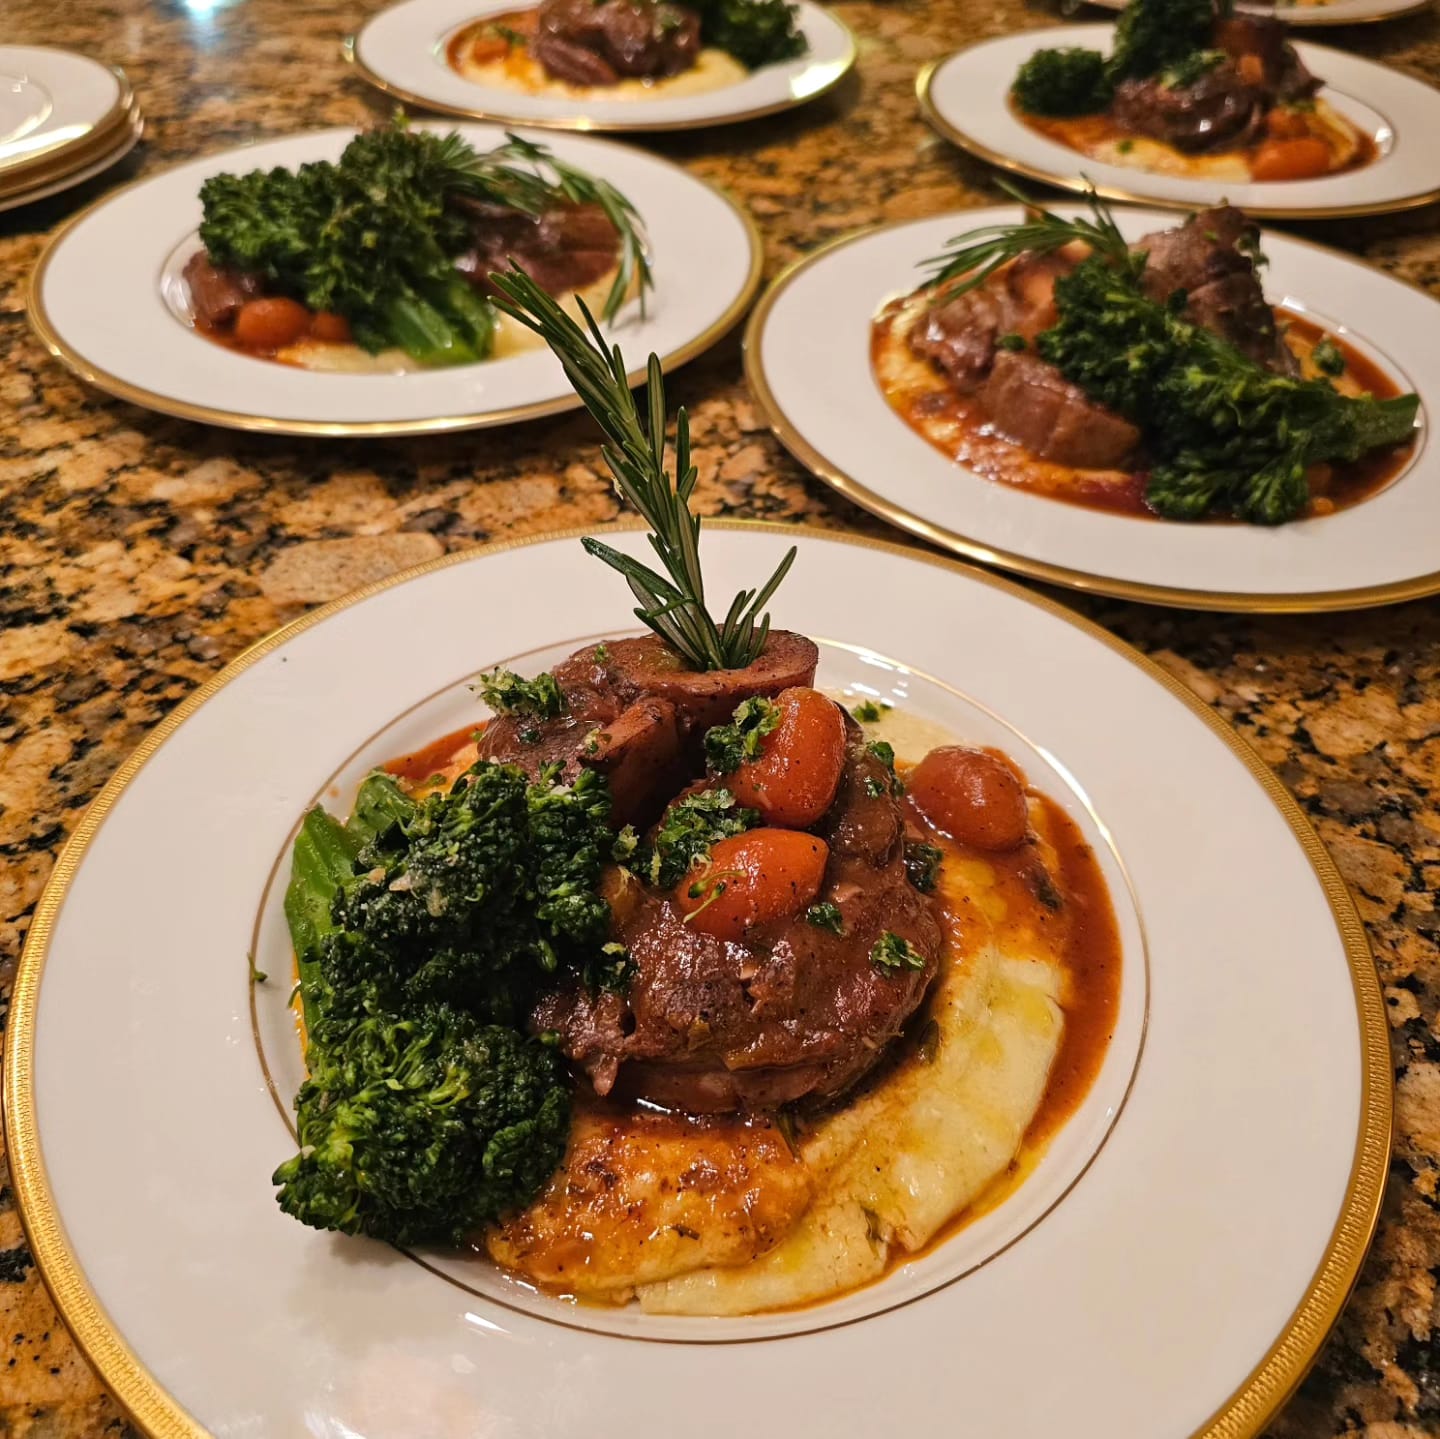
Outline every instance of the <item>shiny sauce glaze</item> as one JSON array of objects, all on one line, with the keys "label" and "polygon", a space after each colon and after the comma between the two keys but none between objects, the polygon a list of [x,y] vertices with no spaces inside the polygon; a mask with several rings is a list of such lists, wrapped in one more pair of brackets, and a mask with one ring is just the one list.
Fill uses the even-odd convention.
[{"label": "shiny sauce glaze", "polygon": [[[872,324],[871,368],[889,404],[910,427],[949,458],[984,478],[1083,507],[1151,519],[1157,518],[1145,503],[1148,470],[1079,470],[1039,458],[997,432],[975,396],[960,394],[933,365],[908,351],[908,330],[918,317],[917,296],[906,296],[887,305]],[[1370,454],[1350,463],[1314,466],[1310,474],[1311,500],[1304,517],[1316,517],[1356,505],[1386,487],[1406,470],[1415,452],[1416,440]],[[1309,356],[1321,339],[1328,339],[1345,356],[1346,369],[1334,383],[1342,393],[1389,399],[1406,392],[1403,386],[1352,344],[1298,312],[1276,306],[1277,319],[1307,378],[1316,373]],[[1208,516],[1199,524],[1237,523],[1225,516]]]},{"label": "shiny sauce glaze", "polygon": [[538,15],[536,8],[528,7],[487,16],[463,27],[452,36],[446,46],[446,61],[452,69],[463,75],[468,66],[503,63],[518,82],[529,78],[531,64],[527,43],[535,33]]},{"label": "shiny sauce glaze", "polygon": [[[755,1115],[693,1116],[647,1105],[597,1099],[585,1084],[577,1084],[571,1141],[574,1166],[565,1185],[588,1215],[583,1231],[531,1223],[530,1211],[504,1228],[504,1243],[527,1258],[527,1280],[557,1297],[605,1303],[584,1281],[600,1251],[629,1247],[641,1267],[677,1238],[669,1229],[644,1222],[647,1205],[673,1216],[676,1193],[689,1196],[697,1232],[679,1231],[679,1240],[697,1239],[700,1227],[722,1256],[733,1246],[733,1263],[767,1251],[803,1213],[811,1195],[797,1148],[809,1130],[824,1123],[826,1109]],[[1029,1174],[1050,1140],[1082,1103],[1100,1071],[1118,1016],[1122,967],[1119,932],[1106,881],[1092,848],[1074,821],[1050,798],[1026,787],[1033,839],[1005,853],[979,849],[937,832],[911,802],[904,804],[910,836],[934,845],[943,853],[935,903],[963,930],[969,922],[963,906],[946,898],[968,887],[947,881],[946,875],[984,871],[984,901],[997,944],[1037,935],[1062,967],[1063,1034],[1041,1099],[1012,1163],[975,1202],[954,1216],[919,1253],[929,1252],[997,1204]],[[475,762],[477,726],[471,724],[386,763],[383,768],[416,792],[451,781]],[[922,1006],[886,1062],[862,1083],[858,1093],[880,1085],[901,1066],[925,1065],[935,1030]],[[897,1245],[891,1249],[890,1269],[918,1257]],[[634,1154],[648,1145],[659,1162],[636,1169]],[[476,1235],[471,1245],[478,1258],[487,1255],[487,1235]],[[689,1168],[675,1169],[677,1153],[686,1156]],[[896,765],[902,778],[913,765]]]},{"label": "shiny sauce glaze", "polygon": [[[1108,158],[1117,147],[1122,153],[1133,147],[1145,147],[1137,153],[1163,156],[1163,164],[1152,167],[1170,173],[1205,178],[1212,176],[1220,166],[1234,161],[1244,166],[1248,178],[1259,181],[1302,180],[1351,171],[1372,164],[1380,152],[1374,137],[1358,129],[1343,147],[1331,127],[1311,122],[1308,128],[1309,137],[1325,141],[1331,148],[1330,164],[1311,173],[1282,175],[1254,174],[1255,165],[1269,142],[1268,138],[1247,146],[1192,155],[1154,138],[1138,135],[1108,113],[1060,118],[1035,116],[1020,109],[1011,101],[1011,111],[1020,122],[1037,133],[1091,158]],[[1151,165],[1139,164],[1136,168],[1151,169]]]}]

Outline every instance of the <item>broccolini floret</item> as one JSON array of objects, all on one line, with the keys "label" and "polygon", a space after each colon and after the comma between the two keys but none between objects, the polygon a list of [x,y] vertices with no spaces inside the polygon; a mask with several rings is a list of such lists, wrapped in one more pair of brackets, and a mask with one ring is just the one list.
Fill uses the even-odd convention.
[{"label": "broccolini floret", "polygon": [[1386,399],[1344,396],[1325,379],[1299,379],[1269,371],[1209,330],[1184,319],[1176,306],[1157,303],[1142,292],[1139,281],[1145,258],[1142,253],[1114,265],[1097,253],[1055,282],[1058,324],[1037,336],[1037,351],[1089,396],[1137,423],[1156,459],[1145,494],[1150,507],[1167,518],[1189,520],[1218,509],[1254,523],[1274,525],[1296,517],[1310,500],[1306,469],[1321,461],[1351,461],[1367,451],[1410,439],[1418,404],[1415,394]]},{"label": "broccolini floret", "polygon": [[534,1196],[563,1154],[570,1102],[562,1071],[552,1052],[519,1033],[515,1020],[546,975],[563,967],[585,980],[621,990],[633,970],[622,948],[607,942],[610,912],[598,889],[602,861],[612,850],[609,789],[600,775],[585,770],[568,786],[553,766],[531,782],[518,767],[480,761],[446,789],[415,800],[388,774],[376,772],[364,782],[345,826],[317,807],[301,826],[285,908],[296,950],[307,1031],[307,1080],[296,1100],[301,1152],[275,1172],[281,1207],[305,1223],[404,1243],[453,1239]]},{"label": "broccolini floret", "polygon": [[1110,100],[1113,90],[1105,58],[1099,52],[1077,47],[1041,49],[1021,66],[1012,85],[1012,95],[1021,109],[1033,115],[1060,118],[1095,113],[1104,109]]},{"label": "broccolini floret", "polygon": [[509,1029],[483,1025],[450,1006],[424,1006],[405,1016],[375,1015],[350,1023],[322,1019],[311,1036],[308,1077],[296,1101],[300,1152],[274,1172],[281,1209],[312,1227],[380,1238],[395,1243],[458,1242],[486,1221],[530,1200],[561,1161],[569,1129],[569,1094],[561,1065],[551,1050]]},{"label": "broccolini floret", "polygon": [[724,50],[750,70],[806,53],[808,43],[797,25],[798,8],[786,0],[699,0],[691,6],[700,13],[702,45]]}]

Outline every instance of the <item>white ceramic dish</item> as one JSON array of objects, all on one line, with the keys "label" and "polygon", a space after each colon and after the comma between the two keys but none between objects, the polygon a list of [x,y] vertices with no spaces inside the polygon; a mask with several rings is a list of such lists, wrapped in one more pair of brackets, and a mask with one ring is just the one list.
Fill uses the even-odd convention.
[{"label": "white ceramic dish", "polygon": [[133,97],[123,73],[78,53],[50,46],[0,45],[0,191],[41,183],[64,169],[90,163],[94,151],[118,140]]},{"label": "white ceramic dish", "polygon": [[[1056,583],[1140,600],[1202,608],[1254,610],[1318,610],[1394,602],[1440,590],[1440,454],[1430,431],[1440,398],[1440,358],[1430,338],[1440,323],[1440,304],[1401,282],[1336,252],[1267,230],[1261,240],[1270,263],[1262,275],[1269,299],[1308,313],[1376,359],[1402,386],[1420,393],[1422,433],[1406,470],[1385,489],[1349,509],[1272,528],[1236,524],[1187,524],[1087,509],[982,478],[952,461],[918,434],[890,407],[873,374],[869,348],[871,320],[890,298],[912,291],[924,279],[920,264],[942,250],[948,238],[988,223],[1014,222],[1018,207],[966,211],[862,233],[815,253],[780,277],[757,306],[746,334],[746,375],[782,441],[818,476],[892,523],[966,555]],[[1116,224],[1131,239],[1178,223],[1173,213],[1117,209]]]},{"label": "white ceramic dish", "polygon": [[833,88],[855,64],[855,40],[842,22],[813,0],[801,0],[799,25],[810,46],[805,56],[759,68],[738,83],[698,93],[629,100],[533,95],[517,88],[483,85],[456,72],[446,60],[446,44],[455,33],[477,19],[523,7],[515,0],[401,0],[374,15],[345,47],[345,53],[369,82],[397,98],[442,113],[530,125],[583,130],[656,131],[689,129],[758,117],[802,104]]},{"label": "white ceramic dish", "polygon": [[[39,260],[30,290],[30,318],[45,344],[83,378],[119,397],[183,418],[270,432],[368,435],[425,432],[492,425],[573,408],[579,403],[552,354],[542,348],[479,364],[384,375],[319,374],[238,353],[196,334],[168,299],[197,240],[200,183],[211,174],[337,158],[355,132],[331,129],[231,150],[192,161],[120,191],[83,212],[55,236]],[[761,241],[748,215],[725,195],[668,162],[620,145],[583,136],[541,136],[556,154],[609,180],[633,201],[648,227],[655,283],[642,316],[637,302],[626,304],[611,328],[630,354],[659,353],[667,370],[698,354],[734,324],[748,304],[760,279]],[[482,150],[503,142],[505,132],[495,125],[447,125]]]},{"label": "white ceramic dish", "polygon": [[1388,212],[1420,206],[1440,197],[1431,138],[1440,126],[1440,91],[1392,68],[1335,49],[1302,43],[1295,46],[1306,67],[1326,82],[1322,97],[1378,141],[1379,155],[1367,166],[1312,180],[1239,183],[1159,174],[1091,159],[1029,128],[1011,108],[1008,91],[1020,66],[1039,49],[1072,46],[1109,52],[1114,25],[1088,24],[1025,31],[977,43],[923,69],[917,82],[920,105],[929,122],[953,143],[1010,172],[1078,191],[1090,184],[1105,197],[1190,208],[1226,200],[1260,217],[1325,218]]},{"label": "white ceramic dish", "polygon": [[40,181],[30,187],[0,196],[0,212],[17,208],[52,196],[79,185],[104,173],[123,160],[134,148],[144,133],[144,121],[137,109],[131,109],[129,122],[119,133],[119,141],[115,148],[104,153],[97,159],[52,179]]},{"label": "white ceramic dish", "polygon": [[[679,1414],[695,1439],[939,1430],[963,1411],[966,1432],[1099,1439],[1121,1434],[1256,1436],[1295,1384],[1341,1308],[1373,1230],[1389,1151],[1390,1065],[1382,1000],[1357,916],[1331,860],[1277,780],[1217,717],[1160,670],[1068,611],[994,577],[896,547],[779,526],[712,526],[702,546],[715,594],[753,583],[795,542],[800,555],[775,604],[776,621],[825,639],[821,681],[871,687],[960,730],[1012,746],[1093,837],[1110,880],[1126,946],[1120,1022],[1098,1086],[1027,1182],[986,1220],[868,1291],[794,1315],[735,1321],[638,1319],[520,1295],[481,1263],[454,1279],[380,1245],[312,1233],[278,1212],[267,1176],[292,1139],[268,1091],[255,1036],[295,1080],[268,991],[253,997],[246,951],[285,946],[262,895],[300,815],[319,793],[339,804],[358,767],[463,712],[458,683],[484,665],[634,629],[626,588],[581,557],[575,535],[456,556],[322,607],[248,652],[163,721],[87,812],[40,904],[11,1001],[4,1091],[11,1159],[30,1242],[66,1322],[119,1399],[151,1435],[354,1434],[374,1439],[673,1435]],[[638,556],[646,541],[631,529],[613,541]]]},{"label": "white ceramic dish", "polygon": [[[1278,18],[1291,27],[1315,27],[1362,24],[1394,19],[1416,14],[1430,7],[1432,0],[1379,0],[1283,0],[1272,4],[1248,3],[1243,0],[1235,6],[1236,12]],[[1088,0],[1092,5],[1111,10],[1123,10],[1129,0]]]}]

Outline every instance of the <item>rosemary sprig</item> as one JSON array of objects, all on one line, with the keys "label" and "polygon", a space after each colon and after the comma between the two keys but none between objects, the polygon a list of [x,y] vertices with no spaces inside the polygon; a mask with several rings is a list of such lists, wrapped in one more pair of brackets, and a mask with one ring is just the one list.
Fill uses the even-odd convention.
[{"label": "rosemary sprig", "polygon": [[947,241],[944,252],[921,263],[921,268],[930,270],[929,285],[944,288],[944,299],[955,298],[983,284],[994,272],[1025,252],[1050,253],[1073,241],[1082,241],[1114,264],[1128,260],[1129,248],[1106,207],[1092,188],[1085,197],[1093,218],[1075,217],[1067,219],[1039,206],[1014,186],[1002,181],[999,188],[1026,208],[1027,218],[1019,223],[983,226]]},{"label": "rosemary sprig", "polygon": [[628,383],[626,366],[619,345],[609,347],[588,308],[580,301],[589,335],[534,281],[513,265],[510,271],[490,277],[501,294],[495,305],[542,337],[559,359],[568,379],[609,440],[602,450],[618,491],[650,525],[649,541],[664,569],[664,575],[592,538],[582,540],[585,549],[623,575],[640,605],[634,613],[697,670],[740,668],[752,663],[764,649],[771,619],[763,610],[793,563],[797,551],[792,547],[764,586],[737,594],[719,626],[707,609],[699,554],[700,518],[688,506],[699,474],[691,459],[687,412],[681,406],[677,415],[674,482],[666,469],[666,409],[663,377],[658,356],[650,355],[647,376],[648,414],[644,423]]},{"label": "rosemary sprig", "polygon": [[614,319],[638,274],[641,314],[652,280],[644,222],[631,202],[612,185],[559,159],[548,148],[506,131],[508,143],[486,153],[477,153],[453,131],[445,141],[453,150],[450,190],[536,215],[554,206],[558,200],[599,206],[621,238],[617,274],[608,293],[602,313],[604,320]]}]

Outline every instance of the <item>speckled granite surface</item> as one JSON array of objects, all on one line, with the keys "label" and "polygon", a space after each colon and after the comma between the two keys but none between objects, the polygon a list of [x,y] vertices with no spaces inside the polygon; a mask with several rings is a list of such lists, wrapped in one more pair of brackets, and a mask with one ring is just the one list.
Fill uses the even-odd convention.
[{"label": "speckled granite surface", "polygon": [[[242,139],[370,119],[385,107],[339,64],[338,41],[364,7],[336,0],[4,0],[0,39],[71,45],[127,67],[151,122],[145,145],[111,177],[0,219],[0,994],[61,839],[126,752],[190,689],[275,624],[354,585],[450,549],[614,516],[585,421],[542,422],[496,435],[362,444],[247,438],[156,417],[89,393],[42,353],[23,320],[23,279],[51,228],[116,181]],[[1074,601],[1172,670],[1249,735],[1306,807],[1358,895],[1386,985],[1399,1090],[1396,1150],[1382,1228],[1355,1298],[1310,1379],[1270,1431],[1273,1439],[1363,1434],[1370,1439],[1412,1439],[1440,1432],[1440,953],[1440,601],[1339,618],[1235,619]],[[917,117],[910,87],[919,65],[969,39],[1054,20],[1052,12],[1014,0],[894,0],[837,7],[861,38],[860,74],[834,95],[788,117],[653,142],[656,149],[729,186],[757,215],[768,245],[767,271],[853,226],[995,200],[987,169],[931,137]],[[704,511],[882,530],[800,471],[768,436],[741,384],[734,336],[678,376],[672,395],[692,408]],[[128,1433],[126,1423],[70,1346],[38,1281],[7,1189],[0,1192],[0,1434],[49,1439]],[[1435,210],[1304,230],[1440,292],[1440,216]],[[1434,14],[1323,37],[1433,80],[1440,79],[1440,22]]]}]

